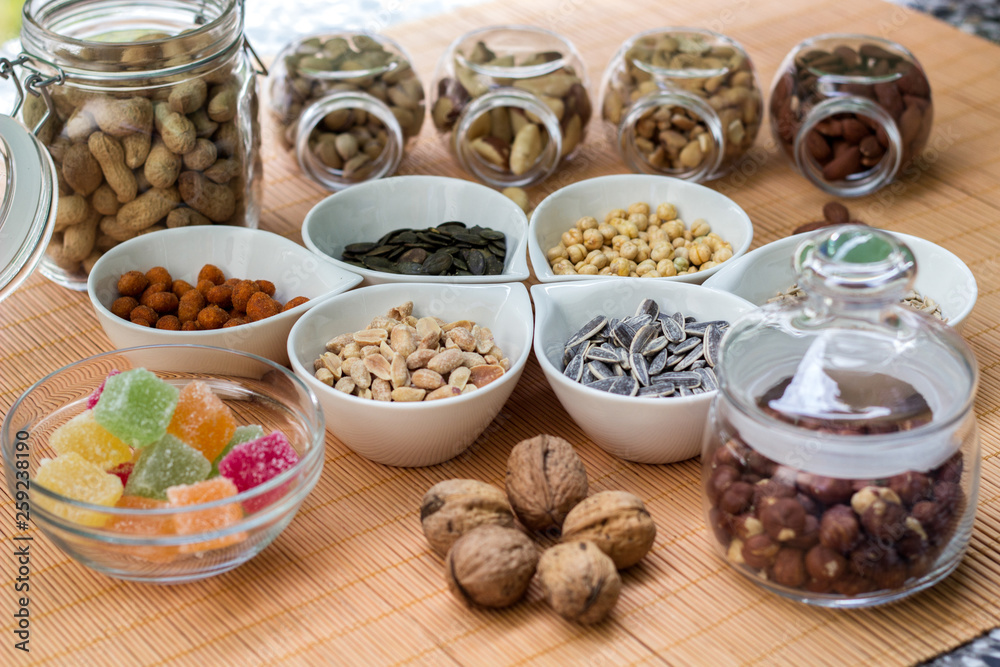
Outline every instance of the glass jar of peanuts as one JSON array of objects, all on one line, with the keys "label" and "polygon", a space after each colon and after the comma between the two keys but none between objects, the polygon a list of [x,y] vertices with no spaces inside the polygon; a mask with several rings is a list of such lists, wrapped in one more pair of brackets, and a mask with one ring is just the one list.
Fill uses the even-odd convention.
[{"label": "glass jar of peanuts", "polygon": [[439,62],[434,81],[434,95],[431,114],[435,126],[464,169],[486,183],[496,187],[524,186],[541,182],[555,172],[561,163],[572,158],[582,142],[592,112],[583,62],[573,44],[560,35],[544,29],[528,26],[493,26],[466,33],[451,44]]},{"label": "glass jar of peanuts", "polygon": [[634,35],[622,45],[607,67],[602,84],[602,117],[626,164],[635,172],[668,175],[696,182],[718,178],[732,170],[735,164],[753,145],[762,121],[763,100],[751,61],[740,44],[718,33],[698,28],[660,28]]},{"label": "glass jar of peanuts", "polygon": [[780,66],[772,87],[770,102],[772,131],[786,153],[794,160],[797,170],[823,191],[840,197],[857,197],[870,194],[903,175],[926,146],[933,120],[933,106],[928,79],[916,58],[904,46],[876,37],[847,34],[826,34],[803,41],[788,54]]},{"label": "glass jar of peanuts", "polygon": [[156,0],[131,4],[108,0],[30,0],[25,4],[21,38],[23,53],[17,61],[26,84],[42,95],[26,95],[19,116],[26,126],[33,129],[55,163],[58,192],[56,221],[40,271],[52,280],[74,289],[85,290],[87,274],[104,251],[129,238],[161,229],[197,224],[228,224],[257,227],[261,170],[255,72],[243,36],[243,4],[237,0]]},{"label": "glass jar of peanuts", "polygon": [[722,343],[718,370],[720,390],[712,409],[702,457],[705,510],[718,550],[737,571],[772,591],[795,600],[828,607],[862,607],[893,601],[936,584],[956,569],[970,540],[979,484],[980,445],[973,405],[978,384],[978,368],[971,350],[958,333],[932,317],[898,302],[913,283],[916,268],[911,250],[886,231],[848,225],[823,229],[807,238],[795,252],[795,266],[807,298],[792,304],[770,303],[734,322]]},{"label": "glass jar of peanuts", "polygon": [[406,148],[420,131],[425,115],[424,89],[402,47],[388,37],[350,32],[306,36],[289,44],[278,54],[267,80],[269,110],[278,127],[282,144],[293,153],[303,173],[328,189],[340,190],[352,184],[394,174],[403,158]]}]

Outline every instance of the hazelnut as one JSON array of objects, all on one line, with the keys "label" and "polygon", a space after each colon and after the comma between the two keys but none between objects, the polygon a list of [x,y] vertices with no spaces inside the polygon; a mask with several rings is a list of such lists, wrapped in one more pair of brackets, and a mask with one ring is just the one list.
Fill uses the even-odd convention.
[{"label": "hazelnut", "polygon": [[835,505],[826,511],[821,518],[819,539],[821,544],[839,553],[846,554],[854,547],[860,537],[860,527],[857,517],[851,509],[845,505]]},{"label": "hazelnut", "polygon": [[709,524],[712,529],[715,536],[720,543],[724,545],[728,544],[732,536],[730,533],[734,517],[715,508],[709,509]]},{"label": "hazelnut", "polygon": [[807,576],[803,550],[787,547],[781,547],[778,552],[768,574],[770,579],[781,585],[798,588],[807,581]]},{"label": "hazelnut", "polygon": [[500,489],[480,481],[464,479],[454,479],[441,482],[431,487],[423,496],[420,508],[421,524],[427,539],[435,553],[444,557],[457,539],[475,527],[488,524],[510,527],[514,526],[514,517],[506,497]]},{"label": "hazelnut", "polygon": [[706,492],[713,505],[717,505],[721,494],[727,489],[730,484],[740,480],[740,473],[735,467],[728,465],[719,465],[712,471],[707,484]]},{"label": "hazelnut", "polygon": [[562,541],[577,540],[590,540],[611,557],[618,569],[624,569],[636,563],[643,558],[653,545],[656,534],[656,528],[641,499],[626,491],[604,491],[588,497],[575,506],[566,516],[563,526]]},{"label": "hazelnut", "polygon": [[861,523],[868,534],[880,540],[893,542],[902,537],[906,530],[904,523],[906,512],[904,508],[898,504],[878,499],[871,503],[861,516]]},{"label": "hazelnut", "polygon": [[939,481],[934,486],[933,493],[935,502],[940,506],[942,512],[947,512],[949,515],[954,514],[961,500],[962,493],[960,487],[955,482]]},{"label": "hazelnut", "polygon": [[893,589],[901,587],[907,579],[907,568],[900,558],[895,549],[875,544],[868,544],[852,552],[850,559],[850,565],[856,573],[867,578],[878,589]]},{"label": "hazelnut", "polygon": [[819,519],[815,515],[807,514],[802,534],[786,542],[787,546],[799,549],[808,550],[819,543]]},{"label": "hazelnut", "polygon": [[805,565],[809,574],[814,580],[827,583],[832,582],[842,576],[846,570],[847,564],[846,560],[842,555],[831,549],[818,544],[808,551],[805,558]]},{"label": "hazelnut", "polygon": [[848,501],[854,492],[851,480],[803,473],[798,476],[797,481],[799,489],[821,503],[828,505],[842,503]]},{"label": "hazelnut", "polygon": [[543,553],[538,563],[539,580],[548,602],[556,612],[568,620],[583,624],[594,624],[604,619],[617,602],[620,593],[622,582],[613,561],[593,543],[588,541],[574,541],[554,546]]},{"label": "hazelnut", "polygon": [[564,439],[543,434],[520,442],[512,450],[508,458],[506,474],[506,490],[513,510],[524,525],[532,530],[561,529],[569,511],[587,496],[588,486],[586,469],[572,445]]},{"label": "hazelnut", "polygon": [[742,539],[734,539],[730,544],[727,550],[727,558],[734,563],[738,565],[746,564],[745,563],[742,553],[744,543]]},{"label": "hazelnut", "polygon": [[865,486],[851,496],[850,504],[855,513],[862,516],[871,504],[880,499],[897,504],[901,502],[898,496],[895,492],[890,489],[885,487],[869,486]]},{"label": "hazelnut", "polygon": [[810,579],[803,587],[803,589],[811,593],[820,594],[829,593],[832,588],[831,583],[814,579]]},{"label": "hazelnut", "polygon": [[462,535],[448,552],[445,565],[448,588],[458,597],[468,604],[477,604],[489,607],[505,607],[517,601],[524,595],[536,570],[538,555],[536,547],[526,535],[515,529],[494,525],[481,525]]},{"label": "hazelnut", "polygon": [[931,490],[931,479],[925,474],[913,471],[908,471],[904,473],[888,478],[888,487],[896,493],[903,503],[907,505],[911,505],[930,496]]},{"label": "hazelnut", "polygon": [[764,569],[768,567],[773,563],[780,548],[780,545],[765,534],[761,534],[749,538],[743,542],[742,556],[745,563],[750,567],[756,569]]},{"label": "hazelnut", "polygon": [[795,487],[777,482],[769,478],[763,479],[754,485],[754,491],[753,504],[757,507],[762,507],[765,503],[765,499],[770,498],[785,498],[794,497],[796,494]]},{"label": "hazelnut", "polygon": [[832,583],[832,588],[835,593],[849,597],[855,597],[874,590],[873,584],[863,577],[851,572],[847,572]]},{"label": "hazelnut", "polygon": [[804,493],[796,493],[796,498],[808,515],[814,515],[819,516],[821,513],[821,506],[816,500]]},{"label": "hazelnut", "polygon": [[930,540],[934,542],[938,541],[941,533],[945,530],[950,520],[950,514],[941,510],[941,508],[937,503],[930,501],[920,501],[914,505],[911,511],[911,517],[920,524]]},{"label": "hazelnut", "polygon": [[719,509],[730,514],[740,514],[750,509],[753,500],[754,492],[754,485],[742,481],[738,481],[731,484],[722,494],[719,500]]},{"label": "hazelnut", "polygon": [[763,524],[765,532],[773,539],[779,541],[786,541],[802,535],[805,527],[806,513],[802,506],[795,498],[780,498],[760,510],[759,516]]},{"label": "hazelnut", "polygon": [[762,534],[764,530],[762,522],[751,514],[743,514],[733,518],[730,524],[733,534],[743,541],[756,535]]},{"label": "hazelnut", "polygon": [[928,547],[928,535],[920,522],[912,516],[907,516],[904,522],[905,531],[900,539],[897,541],[896,548],[901,556],[908,559],[913,559],[925,553]]},{"label": "hazelnut", "polygon": [[747,455],[746,459],[748,468],[753,472],[759,474],[764,477],[771,477],[777,465],[775,462],[756,451],[750,450]]},{"label": "hazelnut", "polygon": [[729,440],[728,442],[717,449],[713,455],[713,466],[728,465],[738,469],[744,465],[744,457],[746,453],[746,447],[737,441],[733,440]]},{"label": "hazelnut", "polygon": [[937,481],[942,481],[956,483],[960,481],[964,465],[963,457],[961,452],[957,452],[944,463],[932,472]]}]

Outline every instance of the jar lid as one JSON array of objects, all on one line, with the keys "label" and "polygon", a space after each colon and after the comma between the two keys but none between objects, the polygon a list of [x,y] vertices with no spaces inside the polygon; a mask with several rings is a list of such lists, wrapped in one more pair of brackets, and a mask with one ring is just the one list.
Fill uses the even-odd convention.
[{"label": "jar lid", "polygon": [[4,299],[18,287],[33,271],[42,257],[53,232],[56,209],[54,194],[56,181],[55,168],[46,150],[35,136],[15,119],[0,114],[0,241],[0,300]]}]

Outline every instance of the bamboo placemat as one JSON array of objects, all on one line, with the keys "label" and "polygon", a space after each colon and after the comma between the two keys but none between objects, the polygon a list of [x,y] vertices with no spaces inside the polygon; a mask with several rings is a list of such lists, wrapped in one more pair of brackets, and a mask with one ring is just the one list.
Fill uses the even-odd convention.
[{"label": "bamboo placemat", "polygon": [[[768,595],[727,568],[710,550],[700,504],[697,460],[669,466],[640,466],[613,458],[591,444],[560,407],[533,358],[501,416],[466,453],[446,464],[427,469],[392,469],[365,461],[329,437],[325,473],[293,523],[265,552],[237,570],[204,582],[173,587],[140,586],[109,579],[72,562],[41,536],[32,545],[30,656],[13,651],[14,560],[11,554],[12,502],[3,487],[2,659],[54,664],[464,664],[797,664],[910,664],[946,651],[1000,623],[1000,558],[995,549],[1000,531],[1000,335],[1000,239],[992,231],[1000,206],[993,201],[1000,173],[1000,88],[993,83],[1000,70],[1000,48],[900,7],[873,1],[703,0],[697,3],[619,2],[584,0],[507,0],[388,30],[410,51],[427,87],[438,56],[448,43],[465,30],[496,23],[540,24],[568,35],[583,53],[595,93],[601,72],[619,43],[632,34],[656,25],[699,25],[728,33],[748,47],[766,87],[783,55],[800,39],[823,32],[848,31],[887,36],[913,49],[928,70],[936,102],[935,130],[922,168],[885,192],[853,203],[854,215],[876,225],[929,238],[963,257],[977,276],[981,295],[965,330],[983,369],[977,408],[983,439],[983,473],[976,527],[969,554],[955,574],[932,590],[890,607],[844,613],[808,608]],[[627,489],[643,497],[660,529],[653,553],[625,574],[624,592],[609,622],[586,629],[559,620],[533,586],[527,601],[504,611],[467,611],[445,589],[441,563],[428,549],[420,531],[417,508],[422,493],[435,482],[452,477],[474,477],[502,486],[505,460],[513,443],[541,432],[559,433],[577,445],[589,471],[592,490]],[[111,348],[84,296],[66,291],[36,276],[0,306],[0,411],[5,412],[31,382],[67,363]],[[755,223],[755,246],[780,238],[796,225],[814,218],[827,198],[793,173],[764,128],[752,157],[735,174],[712,185],[742,204]],[[290,161],[265,140],[265,197],[261,227],[295,238],[304,215],[325,193],[298,176]],[[555,188],[586,177],[625,171],[595,123],[580,159],[531,193],[534,204]],[[429,122],[401,172],[461,175],[434,135]]]}]

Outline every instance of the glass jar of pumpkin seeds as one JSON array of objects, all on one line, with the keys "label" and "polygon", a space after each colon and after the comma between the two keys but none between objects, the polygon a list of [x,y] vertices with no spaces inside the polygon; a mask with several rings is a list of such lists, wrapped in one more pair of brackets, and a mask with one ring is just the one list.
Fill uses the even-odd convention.
[{"label": "glass jar of pumpkin seeds", "polygon": [[281,142],[295,157],[303,173],[328,189],[340,190],[352,184],[393,174],[397,169],[411,140],[419,133],[425,114],[424,90],[408,56],[400,45],[387,37],[353,32],[305,36],[287,45],[277,57],[268,78],[269,110],[278,127]]},{"label": "glass jar of pumpkin seeds", "polygon": [[718,551],[738,572],[771,591],[795,600],[828,607],[863,607],[894,601],[936,584],[956,569],[969,543],[977,504],[980,470],[980,444],[974,405],[978,382],[977,363],[970,348],[953,328],[898,301],[912,285],[916,270],[913,254],[900,239],[884,231],[855,225],[826,228],[806,238],[795,252],[795,267],[806,297],[791,303],[770,303],[734,321],[721,344],[718,374],[720,389],[711,410],[702,456],[705,509]]},{"label": "glass jar of pumpkin seeds", "polygon": [[762,122],[763,100],[751,60],[741,45],[730,38],[708,30],[693,28],[659,28],[635,35],[626,41],[609,63],[602,82],[602,115],[607,129],[628,167],[636,172],[667,175],[697,182],[717,178],[731,171],[737,161],[752,147]]},{"label": "glass jar of pumpkin seeds", "polygon": [[436,128],[464,169],[486,183],[496,187],[525,186],[540,182],[553,174],[562,163],[575,155],[583,140],[592,111],[583,62],[576,49],[566,38],[545,29],[528,26],[493,26],[466,33],[451,44],[440,60],[435,77],[431,116]]}]

